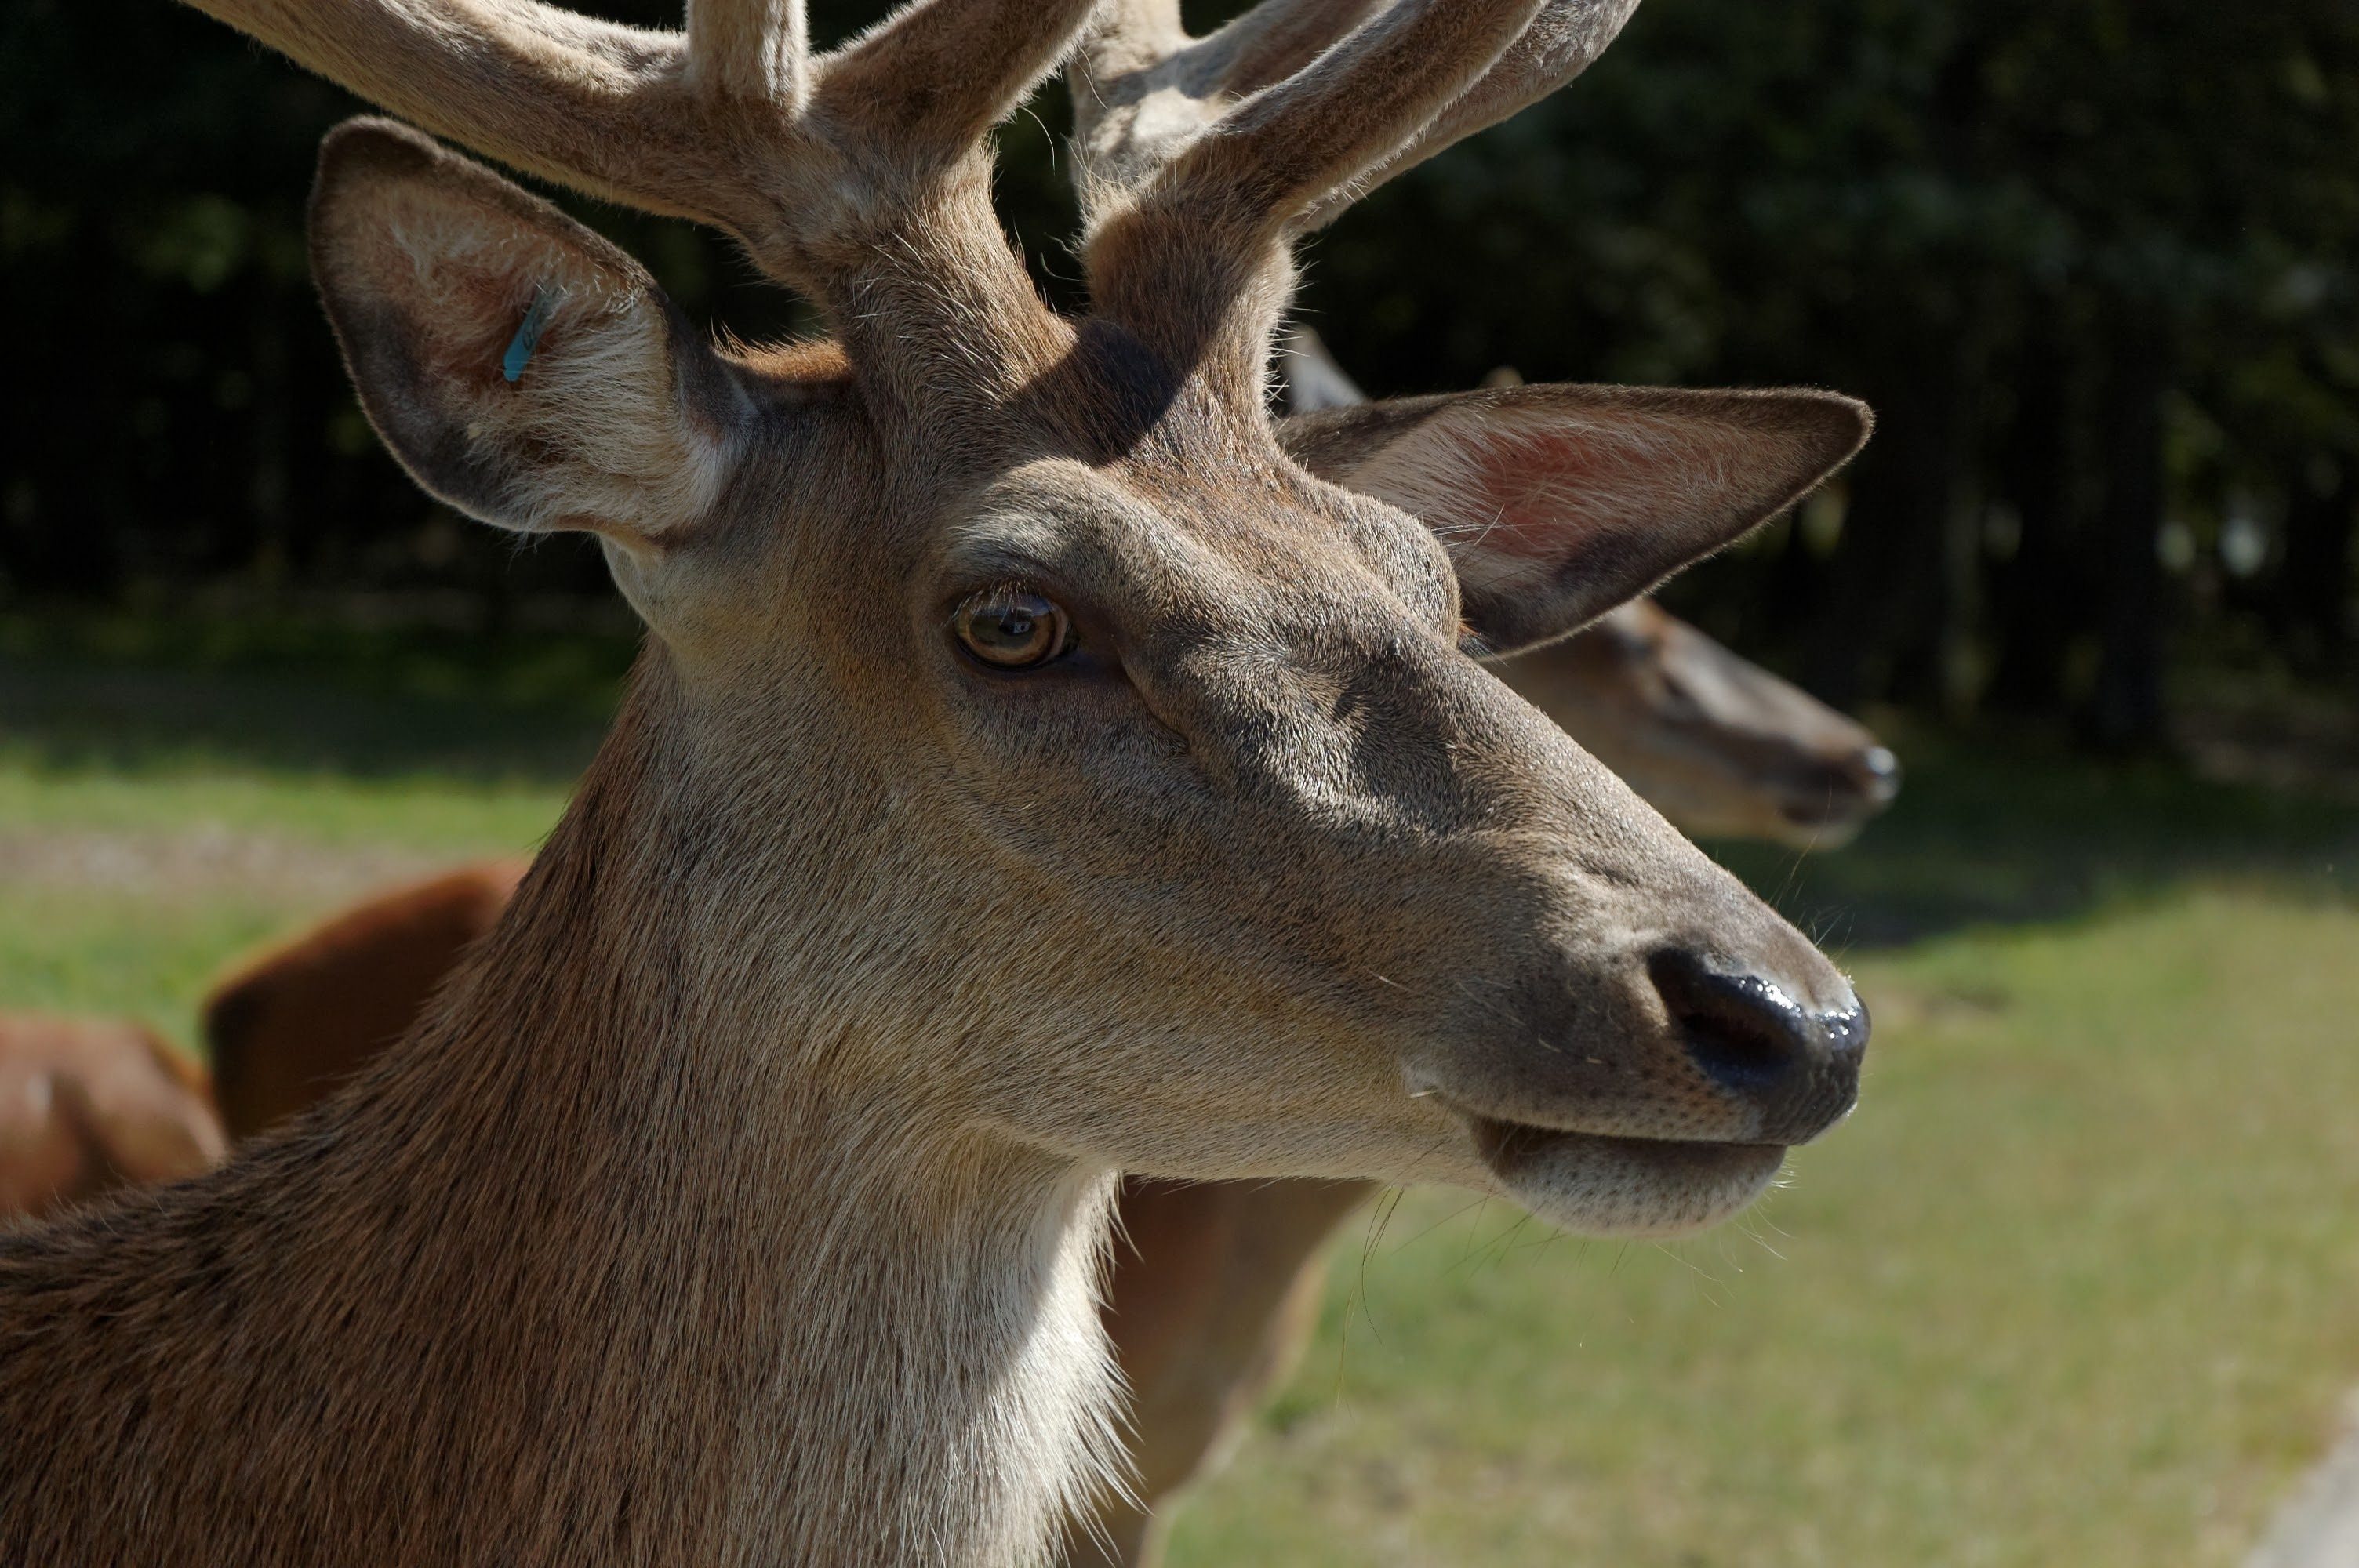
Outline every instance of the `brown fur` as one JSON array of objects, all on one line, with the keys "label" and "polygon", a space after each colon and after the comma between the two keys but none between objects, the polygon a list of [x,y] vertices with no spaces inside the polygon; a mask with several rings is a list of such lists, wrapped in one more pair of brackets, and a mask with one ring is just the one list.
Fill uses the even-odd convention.
[{"label": "brown fur", "polygon": [[413,1027],[465,949],[492,928],[512,898],[527,863],[504,860],[480,863],[379,895],[242,964],[211,989],[200,1015],[217,1103],[230,1136],[242,1142],[320,1101]]},{"label": "brown fur", "polygon": [[165,1183],[206,1171],[223,1159],[227,1143],[199,1067],[147,1027],[130,1022],[79,1020],[20,1014],[0,1016],[0,1223],[20,1217],[38,1217],[131,1186]]},{"label": "brown fur", "polygon": [[[50,1564],[412,1561],[1014,1564],[1038,1557],[1111,1457],[1114,1392],[1093,1290],[1116,1169],[1185,1177],[1328,1176],[1457,1182],[1595,1231],[1674,1231],[1732,1214],[1852,1101],[1865,1025],[1847,982],[1810,946],[1470,656],[1563,631],[1801,495],[1864,438],[1865,411],[1832,395],[1493,394],[1355,438],[1385,480],[1359,496],[1312,478],[1278,449],[1261,395],[1291,233],[1340,188],[1397,157],[1521,35],[1536,0],[1419,1],[1265,92],[1097,226],[1085,255],[1098,309],[1072,322],[1041,306],[990,211],[984,134],[1060,58],[1088,16],[1081,0],[930,0],[829,57],[799,59],[779,6],[704,0],[686,35],[641,34],[521,5],[213,0],[297,59],[528,168],[723,223],[828,311],[837,351],[736,355],[701,342],[629,258],[487,171],[383,122],[332,135],[312,208],[313,268],[372,422],[420,483],[492,524],[592,531],[651,633],[625,712],[506,915],[418,1031],[296,1127],[151,1201],[0,1238],[1,1559]],[[1081,652],[1023,677],[979,668],[947,628],[958,606],[1016,584],[1070,607]],[[1801,1053],[1770,1094],[1723,1070],[1708,977]],[[1480,519],[1587,475],[1614,503],[1493,546]],[[1658,508],[1633,510],[1625,458],[1659,478]]]}]

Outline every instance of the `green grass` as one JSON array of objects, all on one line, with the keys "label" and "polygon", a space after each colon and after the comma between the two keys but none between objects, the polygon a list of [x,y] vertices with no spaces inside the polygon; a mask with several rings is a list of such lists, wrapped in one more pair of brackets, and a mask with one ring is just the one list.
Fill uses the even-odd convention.
[{"label": "green grass", "polygon": [[[1999,745],[1905,735],[1911,781],[1895,815],[1840,857],[1723,852],[1848,958],[1880,1020],[1861,1113],[1794,1162],[1790,1185],[1737,1226],[1669,1247],[1581,1242],[1448,1194],[1421,1193],[1343,1241],[1320,1342],[1240,1458],[1190,1502],[1175,1541],[1174,1564],[1612,1564],[1618,1568],[2233,1563],[2321,1443],[2359,1358],[2359,823],[2350,806],[2195,784],[2163,764],[2098,766],[2022,737]],[[186,1037],[191,1006],[218,964],[334,900],[278,863],[418,860],[528,849],[547,828],[611,698],[624,651],[594,639],[499,651],[430,638],[369,638],[0,623],[0,844],[261,843],[279,859],[230,881],[0,879],[0,1005],[136,1012]]]},{"label": "green grass", "polygon": [[[337,905],[373,855],[403,871],[485,855],[528,852],[554,824],[571,782],[593,748],[629,651],[611,639],[561,638],[504,648],[412,633],[345,636],[299,624],[0,620],[0,1007],[133,1013],[186,1043],[198,1000],[219,968],[256,945]],[[72,855],[120,844],[132,858],[193,842],[196,866],[144,877],[6,876],[11,845]],[[268,862],[263,875],[208,877],[208,858],[252,859]],[[307,862],[345,868],[342,875],[305,875]]]}]

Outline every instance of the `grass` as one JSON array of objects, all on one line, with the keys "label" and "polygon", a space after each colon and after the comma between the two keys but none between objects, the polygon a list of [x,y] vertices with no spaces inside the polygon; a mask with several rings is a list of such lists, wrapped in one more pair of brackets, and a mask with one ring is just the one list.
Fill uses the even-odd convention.
[{"label": "grass", "polygon": [[[1999,744],[1906,735],[1911,783],[1894,816],[1839,857],[1725,851],[1732,862],[1847,956],[1880,1020],[1862,1112],[1793,1163],[1790,1184],[1737,1227],[1667,1247],[1579,1242],[1450,1194],[1419,1192],[1343,1242],[1320,1341],[1242,1457],[1190,1500],[1175,1541],[1174,1564],[1609,1563],[1624,1568],[1781,1565],[2233,1563],[2321,1444],[2343,1389],[2359,1377],[2359,824],[2349,806],[2196,784],[2164,764],[2097,766],[2021,736]],[[270,627],[243,635],[0,622],[0,1005],[137,1012],[182,1035],[208,974],[239,950],[343,897],[335,875],[530,847],[551,821],[611,696],[624,651],[594,637],[506,650],[390,634],[359,643]],[[105,853],[127,846],[158,877],[108,873]],[[49,869],[10,878],[9,853]]]},{"label": "grass", "polygon": [[[413,633],[343,637],[299,624],[0,620],[0,1006],[136,1014],[187,1042],[197,1000],[224,962],[352,896],[355,881],[476,856],[529,851],[554,822],[571,781],[592,751],[629,650],[609,639],[562,637],[505,648]],[[10,877],[10,847],[39,871]],[[114,874],[109,852],[130,861],[132,875]]]}]

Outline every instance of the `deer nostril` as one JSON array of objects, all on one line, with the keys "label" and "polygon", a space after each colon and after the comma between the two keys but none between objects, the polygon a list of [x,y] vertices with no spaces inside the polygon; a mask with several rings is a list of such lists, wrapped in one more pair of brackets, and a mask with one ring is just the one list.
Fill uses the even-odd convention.
[{"label": "deer nostril", "polygon": [[1647,970],[1694,1063],[1716,1084],[1748,1099],[1772,1096],[1796,1066],[1810,1058],[1815,1033],[1811,1020],[1782,990],[1756,975],[1722,972],[1684,949],[1668,949],[1652,957]]},{"label": "deer nostril", "polygon": [[1808,1011],[1780,987],[1760,975],[1720,968],[1685,949],[1669,948],[1650,956],[1647,968],[1690,1061],[1716,1087],[1752,1106],[1759,1118],[1756,1135],[1766,1141],[1790,1143],[1808,1141],[1839,1119],[1855,1097],[1869,1027],[1866,1011],[1849,994],[1836,1010],[1821,1012]]},{"label": "deer nostril", "polygon": [[1897,795],[1901,784],[1902,771],[1898,759],[1889,749],[1879,745],[1870,747],[1858,753],[1854,761],[1857,775],[1864,784],[1865,793],[1879,803],[1887,802]]}]

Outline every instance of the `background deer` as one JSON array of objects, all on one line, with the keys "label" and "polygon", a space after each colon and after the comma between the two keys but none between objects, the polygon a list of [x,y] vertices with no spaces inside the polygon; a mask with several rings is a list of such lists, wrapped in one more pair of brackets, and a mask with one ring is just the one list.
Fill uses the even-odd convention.
[{"label": "background deer", "polygon": [[454,972],[466,948],[494,927],[514,896],[529,863],[516,860],[481,862],[375,895],[245,962],[213,987],[201,1008],[200,1028],[216,1100],[231,1138],[243,1142],[321,1101],[418,1024],[438,988]]},{"label": "background deer", "polygon": [[1841,848],[1897,796],[1901,777],[1897,759],[1864,727],[1643,598],[1619,607],[1572,637],[1502,662],[1496,672],[1509,686],[1559,722],[1682,830],[1700,836],[1756,838],[1804,850]]},{"label": "background deer", "polygon": [[[1114,1173],[1454,1181],[1591,1231],[1675,1230],[1733,1213],[1853,1102],[1866,1022],[1847,983],[1809,944],[1473,660],[1571,629],[1791,503],[1860,444],[1864,411],[1834,395],[1530,388],[1346,411],[1315,454],[1364,492],[1320,482],[1277,446],[1261,394],[1294,236],[1378,177],[1513,109],[1587,63],[1625,8],[1498,0],[1264,8],[1192,53],[1091,67],[1136,131],[1170,93],[1223,109],[1218,130],[1102,169],[1084,252],[1094,312],[1070,321],[1042,307],[989,210],[986,135],[1081,35],[1085,5],[935,0],[816,57],[790,5],[698,4],[682,34],[637,33],[532,5],[215,4],[206,7],[428,126],[592,191],[718,223],[827,309],[834,340],[740,353],[701,341],[629,258],[497,177],[386,122],[330,137],[312,208],[314,272],[372,421],[421,484],[494,524],[592,531],[651,635],[616,726],[506,914],[421,1027],[315,1117],[137,1207],[82,1214],[0,1239],[0,1419],[19,1460],[0,1476],[0,1538],[25,1561],[1020,1562],[1038,1557],[1107,1460],[1114,1395],[1093,1289]],[[1529,449],[1576,507],[1531,506]]]},{"label": "background deer", "polygon": [[203,1171],[222,1161],[227,1143],[199,1067],[143,1025],[126,1021],[71,1020],[32,1015],[0,1015],[0,1223],[16,1217],[37,1217],[132,1185],[166,1182]]}]

